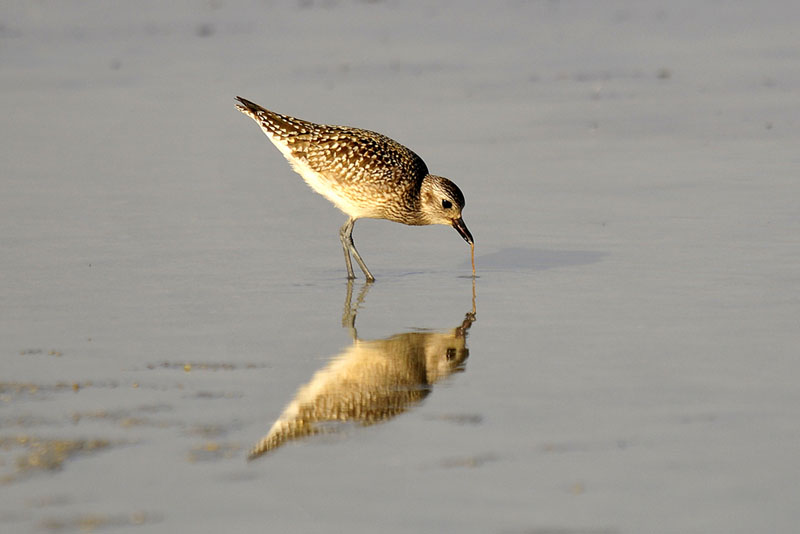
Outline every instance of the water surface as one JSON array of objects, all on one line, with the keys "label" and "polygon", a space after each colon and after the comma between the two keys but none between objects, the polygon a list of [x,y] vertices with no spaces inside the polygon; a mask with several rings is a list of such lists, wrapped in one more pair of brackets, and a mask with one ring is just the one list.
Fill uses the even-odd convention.
[{"label": "water surface", "polygon": [[[0,531],[303,532],[496,532],[500,533],[793,532],[800,519],[797,504],[800,390],[796,386],[800,271],[797,158],[800,85],[796,39],[798,8],[792,2],[711,4],[642,2],[428,3],[317,1],[292,3],[15,4],[1,9],[0,188]],[[464,219],[475,237],[478,277],[473,287],[468,248],[452,229],[360,220],[354,238],[378,282],[347,284],[337,231],[346,218],[306,186],[260,132],[233,107],[235,94],[304,119],[380,130],[417,151],[432,171],[455,180],[467,197]],[[293,405],[315,427],[248,462],[248,454],[277,421],[292,421]]]}]

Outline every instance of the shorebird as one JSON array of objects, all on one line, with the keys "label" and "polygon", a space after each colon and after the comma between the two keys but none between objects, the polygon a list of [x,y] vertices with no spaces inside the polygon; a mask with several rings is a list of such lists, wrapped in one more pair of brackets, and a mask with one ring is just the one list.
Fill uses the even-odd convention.
[{"label": "shorebird", "polygon": [[409,225],[442,224],[452,226],[471,247],[474,277],[474,240],[461,217],[465,199],[459,188],[447,178],[430,174],[423,160],[411,150],[384,135],[372,131],[349,127],[317,124],[268,110],[241,97],[237,97],[237,109],[254,120],[309,186],[330,201],[350,218],[339,230],[349,279],[355,279],[350,255],[355,259],[368,281],[374,281],[374,277],[369,270],[355,247],[352,234],[355,221],[361,218],[385,219]]}]

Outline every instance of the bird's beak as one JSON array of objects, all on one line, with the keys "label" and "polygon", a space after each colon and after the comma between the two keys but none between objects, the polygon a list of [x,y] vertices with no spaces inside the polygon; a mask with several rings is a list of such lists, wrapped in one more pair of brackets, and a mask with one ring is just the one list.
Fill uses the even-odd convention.
[{"label": "bird's beak", "polygon": [[467,228],[462,217],[457,219],[453,220],[452,225],[454,228],[463,238],[468,244],[473,245],[474,243],[473,238],[470,232]]}]

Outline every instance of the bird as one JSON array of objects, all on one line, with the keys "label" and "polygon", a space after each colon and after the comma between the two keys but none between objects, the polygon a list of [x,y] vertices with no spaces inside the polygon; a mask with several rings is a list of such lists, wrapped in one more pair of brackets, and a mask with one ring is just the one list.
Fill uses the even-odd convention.
[{"label": "bird", "polygon": [[295,170],[313,190],[325,197],[349,217],[339,232],[344,253],[348,279],[355,279],[351,258],[355,259],[369,283],[375,280],[355,246],[352,234],[355,222],[362,218],[384,219],[408,225],[440,224],[452,226],[470,246],[472,251],[474,278],[474,240],[462,217],[465,199],[459,187],[447,178],[430,174],[424,161],[410,149],[382,134],[361,128],[319,124],[271,111],[241,97],[237,97],[237,109],[254,120]]}]

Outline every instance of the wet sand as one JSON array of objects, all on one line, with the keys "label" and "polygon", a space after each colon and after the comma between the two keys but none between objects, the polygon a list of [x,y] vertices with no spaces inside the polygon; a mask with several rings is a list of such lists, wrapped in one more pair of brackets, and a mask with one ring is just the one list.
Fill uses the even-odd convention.
[{"label": "wet sand", "polygon": [[[0,531],[245,532],[439,532],[558,533],[793,532],[800,521],[797,500],[800,394],[798,377],[800,138],[800,57],[795,36],[800,10],[795,4],[619,2],[406,3],[320,0],[288,3],[20,3],[0,8],[0,141],[0,312]],[[346,218],[295,175],[275,148],[233,106],[237,93],[279,111],[320,122],[364,127],[384,133],[417,151],[432,172],[454,179],[466,196],[465,220],[476,239],[474,288],[468,247],[452,229],[360,221],[355,238],[377,281],[365,291],[363,279],[348,288],[337,230]],[[312,426],[248,462],[248,454],[277,422],[302,420]]]}]

